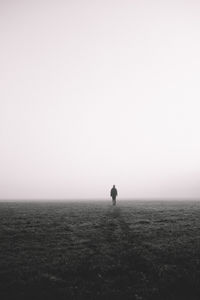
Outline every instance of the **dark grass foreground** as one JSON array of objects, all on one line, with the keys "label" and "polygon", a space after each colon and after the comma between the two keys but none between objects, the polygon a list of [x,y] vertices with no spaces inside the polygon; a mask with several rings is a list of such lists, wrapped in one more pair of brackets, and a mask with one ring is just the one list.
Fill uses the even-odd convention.
[{"label": "dark grass foreground", "polygon": [[113,207],[107,202],[74,202],[8,203],[0,203],[0,299],[102,299],[163,300],[174,299],[189,300],[200,299],[200,202],[125,202],[121,202],[119,206]]}]

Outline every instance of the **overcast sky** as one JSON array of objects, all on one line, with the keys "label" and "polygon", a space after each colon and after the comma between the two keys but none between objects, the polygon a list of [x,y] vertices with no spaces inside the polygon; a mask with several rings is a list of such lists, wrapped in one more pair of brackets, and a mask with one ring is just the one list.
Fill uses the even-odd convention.
[{"label": "overcast sky", "polygon": [[91,0],[0,0],[0,195],[1,199],[16,198],[20,199],[43,198],[107,198],[112,185],[116,184],[121,199],[129,197],[134,198],[185,198],[200,197],[200,3],[196,0],[158,0],[103,0],[99,1]]}]

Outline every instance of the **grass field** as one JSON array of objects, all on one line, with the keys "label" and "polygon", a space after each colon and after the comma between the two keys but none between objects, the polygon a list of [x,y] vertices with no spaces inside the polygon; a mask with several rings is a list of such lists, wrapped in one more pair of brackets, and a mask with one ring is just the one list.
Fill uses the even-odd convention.
[{"label": "grass field", "polygon": [[0,202],[0,299],[93,299],[172,300],[193,300],[200,299],[200,202],[188,201],[121,201],[117,207],[112,207],[109,201],[75,202]]}]

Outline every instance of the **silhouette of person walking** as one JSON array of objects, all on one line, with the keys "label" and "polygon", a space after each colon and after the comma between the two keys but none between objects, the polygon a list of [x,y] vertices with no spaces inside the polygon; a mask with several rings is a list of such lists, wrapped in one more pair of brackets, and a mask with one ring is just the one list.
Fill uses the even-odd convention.
[{"label": "silhouette of person walking", "polygon": [[112,197],[112,203],[115,207],[116,203],[116,198],[118,194],[117,190],[115,186],[114,184],[110,192],[110,196]]}]

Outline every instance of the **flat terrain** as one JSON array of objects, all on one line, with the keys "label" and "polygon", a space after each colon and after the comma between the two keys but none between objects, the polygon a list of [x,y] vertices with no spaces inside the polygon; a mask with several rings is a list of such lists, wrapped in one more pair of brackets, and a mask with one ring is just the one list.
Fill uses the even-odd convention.
[{"label": "flat terrain", "polygon": [[93,202],[79,201],[75,202],[4,202],[0,203],[0,299],[93,299],[172,300],[193,300],[200,299],[200,202],[188,201],[142,201],[121,201],[117,207],[112,207],[110,202]]}]

